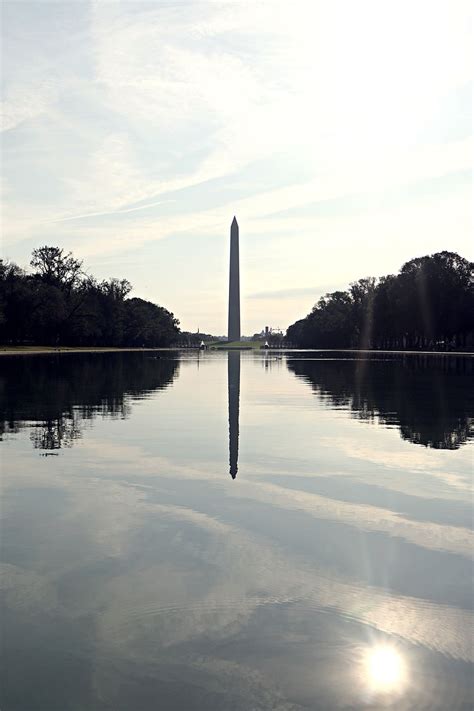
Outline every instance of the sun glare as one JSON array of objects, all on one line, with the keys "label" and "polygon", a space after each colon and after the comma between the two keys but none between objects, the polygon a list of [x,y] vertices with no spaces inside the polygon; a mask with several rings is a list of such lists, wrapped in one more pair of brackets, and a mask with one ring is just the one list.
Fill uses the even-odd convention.
[{"label": "sun glare", "polygon": [[387,692],[396,691],[400,691],[406,681],[406,670],[403,658],[394,648],[386,646],[378,646],[369,650],[366,657],[366,666],[367,680],[373,691]]}]

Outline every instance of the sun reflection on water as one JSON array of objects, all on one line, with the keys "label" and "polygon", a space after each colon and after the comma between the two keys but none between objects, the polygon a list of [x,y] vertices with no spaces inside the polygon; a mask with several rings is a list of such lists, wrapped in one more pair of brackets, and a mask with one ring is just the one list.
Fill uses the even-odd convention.
[{"label": "sun reflection on water", "polygon": [[385,645],[379,645],[367,649],[364,659],[364,673],[367,684],[371,693],[402,693],[407,684],[408,677],[406,664],[404,658],[394,647]]}]

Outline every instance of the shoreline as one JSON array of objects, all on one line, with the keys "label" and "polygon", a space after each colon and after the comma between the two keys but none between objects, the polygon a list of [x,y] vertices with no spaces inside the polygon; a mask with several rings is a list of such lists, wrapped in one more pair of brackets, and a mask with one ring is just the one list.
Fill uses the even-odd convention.
[{"label": "shoreline", "polygon": [[147,352],[174,351],[180,349],[169,347],[152,348],[138,347],[134,348],[108,347],[63,347],[61,348],[36,346],[38,347],[0,347],[0,356],[19,355],[61,355],[87,353],[129,352]]},{"label": "shoreline", "polygon": [[[200,351],[199,347],[182,348],[178,347],[132,347],[128,348],[116,347],[66,347],[60,348],[35,346],[37,347],[23,347],[0,347],[0,356],[39,355],[61,355],[86,353],[149,352],[194,351]],[[298,353],[346,353],[369,354],[426,355],[437,356],[463,356],[474,357],[474,351],[437,351],[358,349],[284,349],[273,348],[267,349],[250,347],[244,348],[215,348],[207,349],[203,352],[217,351],[240,350],[256,350],[268,353],[284,351]]]}]

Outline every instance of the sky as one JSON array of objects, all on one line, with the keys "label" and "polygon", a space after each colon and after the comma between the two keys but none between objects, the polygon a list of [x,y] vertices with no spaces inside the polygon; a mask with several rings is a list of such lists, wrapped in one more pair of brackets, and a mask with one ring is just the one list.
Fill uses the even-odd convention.
[{"label": "sky", "polygon": [[133,295],[156,302],[174,312],[184,330],[226,334],[230,222],[235,214],[240,226],[242,332],[248,336],[267,326],[283,329],[308,313],[321,294],[342,288],[358,278],[394,273],[409,259],[446,249],[474,259],[472,199],[472,6],[469,0],[257,0],[53,1],[2,0],[2,132],[1,137],[2,255],[27,268],[32,250],[47,243],[72,252],[96,278],[125,277],[133,284]]}]

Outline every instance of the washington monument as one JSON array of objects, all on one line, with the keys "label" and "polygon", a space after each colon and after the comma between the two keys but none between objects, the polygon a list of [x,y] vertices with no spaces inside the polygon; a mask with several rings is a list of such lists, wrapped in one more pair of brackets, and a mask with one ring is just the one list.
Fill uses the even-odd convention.
[{"label": "washington monument", "polygon": [[241,334],[240,325],[240,296],[239,263],[239,227],[235,215],[231,224],[230,239],[230,261],[229,284],[229,299],[228,322],[228,342],[240,341]]}]

